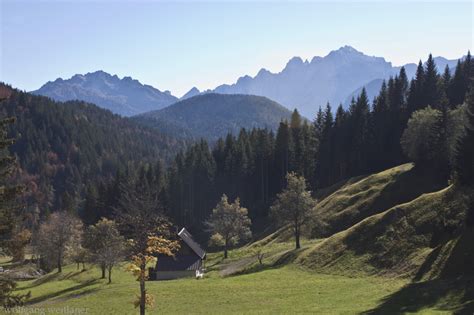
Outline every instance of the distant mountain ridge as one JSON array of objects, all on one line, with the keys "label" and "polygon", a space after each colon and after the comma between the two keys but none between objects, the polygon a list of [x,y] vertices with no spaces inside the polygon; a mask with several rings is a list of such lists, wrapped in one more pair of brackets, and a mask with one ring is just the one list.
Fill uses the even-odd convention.
[{"label": "distant mountain ridge", "polygon": [[45,84],[39,89],[31,93],[46,96],[58,101],[80,100],[93,103],[114,113],[124,116],[133,116],[145,112],[160,109],[169,105],[179,100],[168,91],[163,92],[149,85],[145,85],[130,77],[124,77],[121,79],[116,75],[111,75],[103,71],[96,71],[85,75],[77,74],[66,80],[60,78]]},{"label": "distant mountain ridge", "polygon": [[[93,103],[123,116],[131,116],[164,108],[176,102],[191,98],[195,96],[211,93],[226,94],[240,94],[264,96],[281,104],[290,110],[297,108],[301,114],[309,118],[313,118],[319,106],[324,106],[328,101],[334,107],[342,103],[347,108],[352,97],[356,97],[365,86],[370,100],[378,93],[383,80],[399,73],[401,67],[394,66],[382,57],[368,56],[350,46],[344,46],[323,57],[315,56],[310,61],[295,57],[291,58],[282,71],[277,73],[273,73],[265,69],[261,69],[254,78],[248,75],[240,77],[234,84],[223,84],[212,90],[200,91],[197,87],[192,88],[179,99],[167,91],[163,92],[149,85],[144,85],[130,77],[119,78],[102,71],[98,71],[82,75],[78,74],[67,80],[59,79],[47,83],[33,93],[50,97],[59,101],[73,100],[77,99]],[[454,70],[457,60],[449,60],[443,57],[434,57],[435,62],[440,74],[447,65]],[[417,63],[409,63],[404,66],[409,80],[415,75]]]},{"label": "distant mountain ridge", "polygon": [[[229,85],[225,84],[215,88],[212,92],[226,94],[248,94],[264,96],[276,101],[288,108],[297,108],[304,115],[311,118],[316,112],[318,107],[328,102],[335,106],[341,103],[348,105],[346,100],[365,85],[379,78],[380,85],[383,80],[395,75],[399,72],[401,67],[396,67],[382,57],[368,56],[350,46],[345,46],[330,52],[326,57],[315,57],[310,61],[304,61],[299,57],[293,57],[282,71],[278,73],[272,73],[265,69],[261,69],[255,77],[245,76],[241,77],[233,84]],[[443,71],[447,63],[452,69],[458,60],[451,60],[441,57],[435,57],[439,73]],[[416,71],[416,63],[410,63],[405,66],[408,78],[412,78]],[[379,90],[373,87],[371,91]]]},{"label": "distant mountain ridge", "polygon": [[211,93],[207,93],[183,100],[161,110],[150,112],[133,117],[133,119],[147,126],[158,128],[161,132],[184,138],[205,138],[209,140],[216,140],[220,137],[224,137],[229,133],[237,134],[242,128],[251,129],[256,127],[261,128],[276,129],[280,121],[291,118],[291,112],[281,105],[265,97],[249,95],[230,95]]}]

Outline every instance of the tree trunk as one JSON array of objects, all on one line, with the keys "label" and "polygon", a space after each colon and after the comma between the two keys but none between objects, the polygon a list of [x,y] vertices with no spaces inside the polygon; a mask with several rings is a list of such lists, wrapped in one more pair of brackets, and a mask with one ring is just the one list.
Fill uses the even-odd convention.
[{"label": "tree trunk", "polygon": [[145,279],[146,265],[144,260],[140,266],[140,311],[140,315],[145,315],[146,292],[145,287]]},{"label": "tree trunk", "polygon": [[57,259],[57,265],[58,273],[61,273],[62,272],[61,259],[61,255],[59,252]]},{"label": "tree trunk", "polygon": [[112,282],[111,278],[112,266],[109,266],[108,269],[108,283],[110,284]]},{"label": "tree trunk", "polygon": [[103,263],[101,266],[102,276],[101,274],[101,279],[105,279],[106,275],[105,276],[106,271],[106,267]]},{"label": "tree trunk", "polygon": [[81,269],[80,268],[80,264],[81,263],[77,262],[77,270]]},{"label": "tree trunk", "polygon": [[295,237],[296,245],[296,249],[300,249],[300,237],[299,228],[297,227],[295,227]]},{"label": "tree trunk", "polygon": [[83,270],[86,270],[85,265],[85,263],[83,261],[82,264]]},{"label": "tree trunk", "polygon": [[224,246],[224,259],[227,259],[228,257],[228,241],[226,238]]}]

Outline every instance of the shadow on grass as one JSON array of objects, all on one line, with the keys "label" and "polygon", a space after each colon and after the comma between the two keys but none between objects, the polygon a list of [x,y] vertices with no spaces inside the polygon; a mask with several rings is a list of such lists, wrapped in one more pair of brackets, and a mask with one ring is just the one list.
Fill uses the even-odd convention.
[{"label": "shadow on grass", "polygon": [[29,285],[25,287],[22,287],[22,289],[30,289],[48,282],[52,281],[69,279],[82,273],[84,271],[78,271],[74,272],[70,272],[65,274],[61,273],[51,273],[44,276],[36,280],[35,280]]},{"label": "shadow on grass", "polygon": [[[322,236],[327,237],[347,229],[367,218],[378,213],[381,213],[393,207],[413,200],[425,193],[434,192],[446,187],[446,184],[419,169],[414,168],[391,176],[392,180],[383,187],[378,194],[363,204],[357,211],[347,212],[346,210],[328,221],[329,227]],[[351,197],[351,203],[361,198],[367,198],[365,196],[358,194]]]},{"label": "shadow on grass", "polygon": [[66,295],[61,298],[65,299],[77,297],[86,294],[91,293],[97,290],[97,288],[93,288],[79,292],[75,292],[77,291],[86,288],[99,282],[97,279],[94,279],[65,289],[47,294],[32,298],[27,301],[26,305],[29,305],[38,303],[57,297],[64,295]]},{"label": "shadow on grass", "polygon": [[416,312],[426,308],[435,308],[444,311],[448,311],[457,314],[474,314],[474,279],[433,280],[424,282],[412,283],[404,287],[400,290],[390,295],[383,299],[381,304],[375,308],[361,314],[403,314],[409,312]]},{"label": "shadow on grass", "polygon": [[253,256],[248,258],[247,263],[240,268],[231,273],[224,275],[227,276],[234,276],[243,275],[260,272],[268,270],[278,269],[295,261],[301,251],[304,251],[308,247],[304,247],[297,249],[287,250],[281,253],[277,253],[278,257],[272,262],[272,257],[273,256],[267,257],[267,261],[270,260],[271,262],[265,262],[265,258],[261,265],[258,261],[257,256]]}]

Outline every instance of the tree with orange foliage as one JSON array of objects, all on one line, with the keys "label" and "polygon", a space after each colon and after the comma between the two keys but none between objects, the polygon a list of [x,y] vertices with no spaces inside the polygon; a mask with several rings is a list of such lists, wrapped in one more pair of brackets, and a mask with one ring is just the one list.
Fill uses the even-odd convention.
[{"label": "tree with orange foliage", "polygon": [[156,264],[158,254],[172,256],[179,248],[179,242],[171,239],[171,225],[165,216],[160,202],[155,194],[139,184],[129,182],[121,187],[121,196],[117,210],[117,221],[124,236],[128,239],[130,254],[130,263],[127,269],[135,275],[140,284],[140,294],[134,303],[136,307],[140,307],[140,314],[144,315],[146,307],[154,307],[154,298],[146,292],[145,281],[149,278],[148,267]]}]

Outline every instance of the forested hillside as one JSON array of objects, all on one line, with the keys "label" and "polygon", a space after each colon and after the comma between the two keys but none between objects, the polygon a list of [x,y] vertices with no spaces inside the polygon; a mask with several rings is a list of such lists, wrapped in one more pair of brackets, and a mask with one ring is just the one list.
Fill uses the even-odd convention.
[{"label": "forested hillside", "polygon": [[[440,75],[430,54],[424,66],[420,61],[415,79],[409,82],[403,67],[400,73],[383,84],[379,95],[370,103],[364,89],[347,111],[340,105],[334,114],[330,104],[320,110],[312,123],[308,123],[295,111],[289,121],[282,121],[275,134],[267,129],[241,130],[239,134],[220,138],[213,147],[203,140],[177,155],[166,175],[148,176],[150,188],[160,191],[169,216],[178,224],[202,231],[202,223],[224,192],[231,199],[239,197],[243,205],[249,209],[249,214],[257,228],[262,221],[268,222],[268,209],[286,183],[285,177],[288,172],[295,172],[305,177],[314,192],[351,177],[381,171],[410,161],[415,162],[417,172],[430,174],[426,180],[420,183],[419,190],[445,186],[454,175],[455,161],[460,148],[470,148],[469,144],[459,142],[465,130],[465,123],[468,111],[462,105],[469,88],[470,78],[474,72],[470,53],[463,62],[459,62],[453,75],[448,68]],[[144,166],[138,174],[154,173],[153,169],[149,170]],[[400,201],[408,197],[400,194]],[[159,184],[152,181],[159,177]],[[117,186],[118,177],[112,187]],[[103,213],[111,213],[106,208]]]},{"label": "forested hillside", "polygon": [[0,110],[0,117],[15,117],[16,121],[11,126],[9,135],[17,140],[10,149],[20,164],[13,180],[28,186],[23,201],[27,206],[24,210],[29,218],[29,224],[36,224],[39,217],[51,211],[73,209],[82,205],[84,189],[88,184],[100,182],[114,176],[118,170],[134,164],[160,160],[169,161],[184,145],[183,141],[162,135],[155,130],[140,126],[129,120],[87,103],[76,101],[60,103],[43,96],[37,96],[16,90],[2,84],[0,88],[11,95],[4,101]]},{"label": "forested hillside", "polygon": [[226,95],[210,93],[196,96],[183,100],[161,110],[149,112],[135,117],[137,121],[145,125],[157,128],[161,131],[175,136],[179,136],[197,139],[204,138],[212,141],[225,136],[229,133],[236,134],[243,128],[247,129],[260,128],[276,129],[280,121],[290,117],[291,112],[279,104],[264,97],[249,95]]}]

